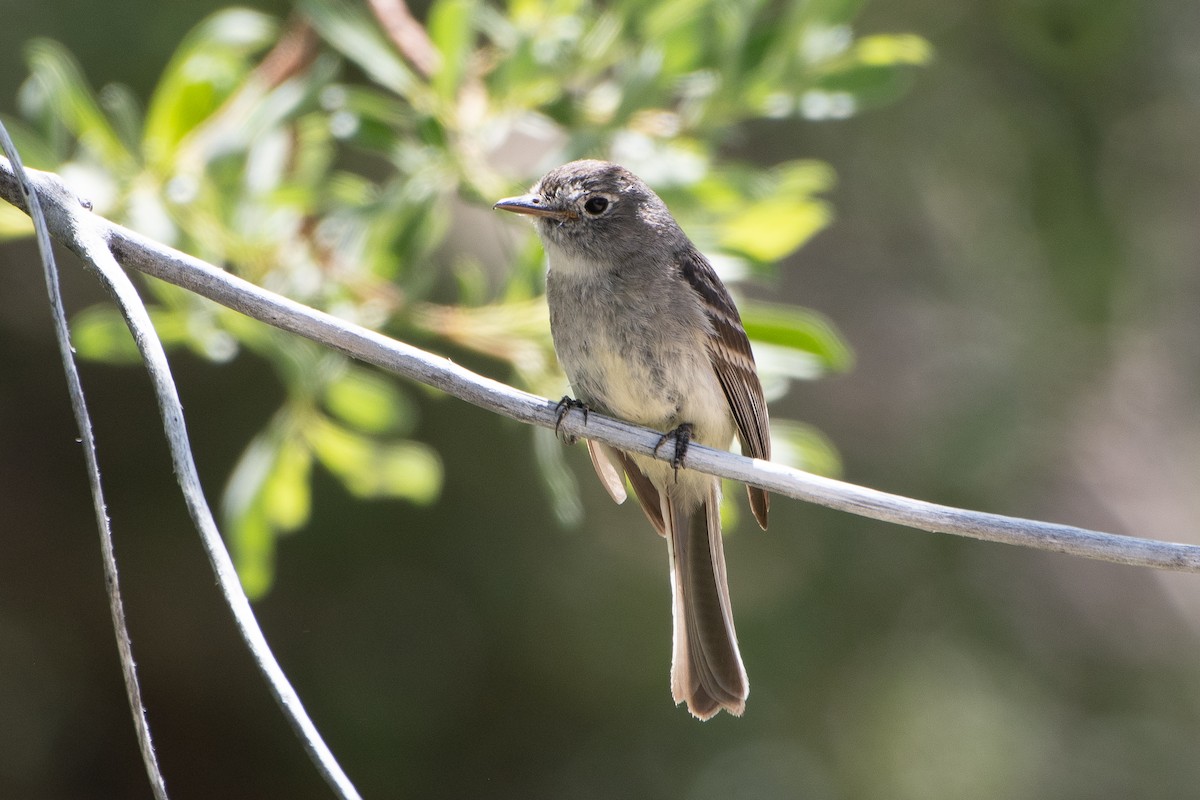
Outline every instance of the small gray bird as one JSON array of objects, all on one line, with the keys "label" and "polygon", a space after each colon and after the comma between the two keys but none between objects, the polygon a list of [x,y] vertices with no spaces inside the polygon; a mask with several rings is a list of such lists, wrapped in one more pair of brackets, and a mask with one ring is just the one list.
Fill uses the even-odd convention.
[{"label": "small gray bird", "polygon": [[[596,474],[618,504],[626,499],[625,473],[652,525],[667,539],[673,592],[674,643],[671,679],[674,699],[703,720],[723,709],[741,716],[749,686],[737,643],[728,591],[719,514],[720,482],[715,478],[680,467],[689,441],[727,449],[736,433],[748,457],[771,458],[767,410],[750,345],[737,310],[713,268],[683,232],[659,197],[641,180],[618,164],[584,159],[557,168],[545,175],[527,195],[500,200],[494,208],[532,216],[548,257],[547,295],[554,346],[577,399],[563,406],[579,405],[664,432],[660,445],[674,440],[675,458],[672,464],[587,441]],[[765,530],[770,499],[764,490],[748,486],[752,511]]]}]

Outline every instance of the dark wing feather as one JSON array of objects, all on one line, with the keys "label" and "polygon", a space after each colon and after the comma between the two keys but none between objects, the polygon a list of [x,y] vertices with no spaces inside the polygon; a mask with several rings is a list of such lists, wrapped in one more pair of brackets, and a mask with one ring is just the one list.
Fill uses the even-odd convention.
[{"label": "dark wing feather", "polygon": [[[711,362],[728,402],[737,427],[739,440],[746,456],[770,461],[771,446],[767,406],[748,338],[745,332],[738,312],[727,290],[705,257],[692,247],[678,257],[682,275],[702,299],[713,329],[709,344]],[[748,486],[747,490],[754,515],[763,530],[767,527],[769,496],[765,490]]]},{"label": "dark wing feather", "polygon": [[658,533],[662,536],[666,536],[666,528],[663,516],[659,493],[650,480],[640,469],[628,454],[610,447],[612,453],[616,456],[628,477],[643,510],[647,517]]}]

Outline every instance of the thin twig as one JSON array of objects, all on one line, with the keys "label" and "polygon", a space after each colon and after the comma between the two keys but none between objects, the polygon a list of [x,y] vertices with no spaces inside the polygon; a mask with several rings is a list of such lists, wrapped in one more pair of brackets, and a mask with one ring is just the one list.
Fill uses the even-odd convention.
[{"label": "thin twig", "polygon": [[[98,217],[94,222],[120,263],[180,286],[254,318],[338,350],[360,360],[439,389],[481,407],[526,423],[555,428],[557,403],[518,390],[465,369],[452,362],[264,290],[225,271]],[[783,495],[864,516],[914,528],[1074,555],[1115,563],[1200,573],[1200,546],[1123,536],[1069,526],[954,508],[895,495],[694,444],[687,453],[686,467],[755,485]],[[669,460],[671,452],[654,452],[661,433],[593,413],[584,422],[582,415],[570,414],[561,424],[563,434],[594,439],[629,451]],[[0,197],[16,197],[7,165],[0,163]],[[46,180],[58,179],[42,172]]]},{"label": "thin twig", "polygon": [[301,74],[309,68],[316,59],[319,53],[318,45],[319,38],[306,17],[296,13],[290,19],[279,39],[254,70],[249,84],[259,80],[268,88],[276,88],[285,81]]},{"label": "thin twig", "polygon": [[[205,499],[192,456],[181,405],[162,345],[155,333],[148,314],[127,274],[120,268],[106,242],[111,223],[84,210],[80,202],[57,176],[29,169],[29,179],[48,208],[47,221],[50,232],[92,268],[118,306],[132,332],[150,376],[163,421],[173,464],[188,510],[199,533],[227,605],[233,614],[236,626],[282,710],[329,786],[342,798],[360,797],[318,732],[269,647],[239,581],[236,571]],[[7,162],[0,162],[0,180],[6,184],[12,169]]]},{"label": "thin twig", "polygon": [[110,521],[107,514],[93,429],[74,355],[47,223],[38,194],[24,169],[17,151],[4,125],[0,121],[0,144],[18,178],[22,197],[33,222],[52,312],[57,343],[66,375],[71,405],[82,445],[101,545],[103,566],[112,621],[129,705],[146,773],[156,800],[168,800],[165,782],[158,763],[143,701],[121,594]]},{"label": "thin twig", "polygon": [[368,4],[372,12],[389,38],[406,60],[425,78],[429,78],[440,68],[441,56],[425,29],[413,15],[404,0],[368,0]]}]

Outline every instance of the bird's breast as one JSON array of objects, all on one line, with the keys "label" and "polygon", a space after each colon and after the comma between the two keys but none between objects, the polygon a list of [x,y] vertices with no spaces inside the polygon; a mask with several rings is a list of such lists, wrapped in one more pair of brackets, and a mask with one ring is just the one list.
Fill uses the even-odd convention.
[{"label": "bird's breast", "polygon": [[605,273],[556,272],[553,265],[547,279],[547,292],[555,350],[577,398],[599,411],[666,432],[685,422],[693,425],[695,441],[718,447],[729,447],[734,427],[728,405],[711,364],[707,344],[711,329],[696,296],[684,284],[664,284],[654,276],[626,276],[618,270]]}]

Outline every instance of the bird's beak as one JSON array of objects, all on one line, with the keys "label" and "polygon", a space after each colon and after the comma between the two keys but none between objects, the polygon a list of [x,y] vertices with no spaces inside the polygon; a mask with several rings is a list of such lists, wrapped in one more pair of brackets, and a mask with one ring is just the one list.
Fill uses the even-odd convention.
[{"label": "bird's beak", "polygon": [[560,220],[573,219],[576,215],[569,211],[550,206],[544,198],[534,192],[529,194],[502,199],[494,204],[493,208],[536,217],[545,217]]}]

